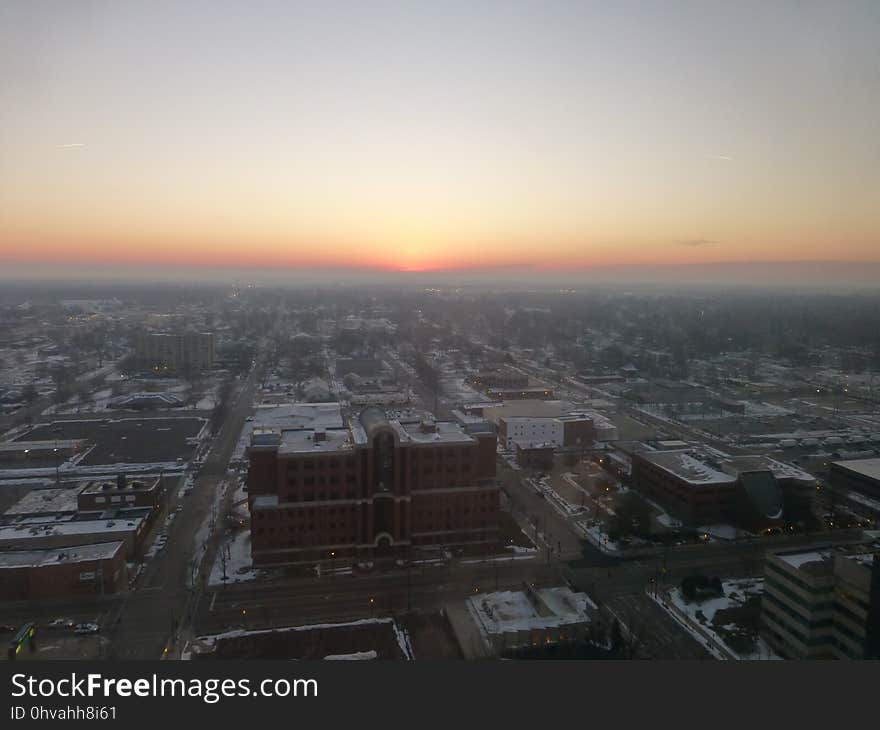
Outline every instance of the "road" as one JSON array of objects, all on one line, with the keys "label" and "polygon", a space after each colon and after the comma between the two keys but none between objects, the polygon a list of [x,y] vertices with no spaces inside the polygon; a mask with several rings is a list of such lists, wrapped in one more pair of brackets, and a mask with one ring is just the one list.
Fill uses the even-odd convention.
[{"label": "road", "polygon": [[402,614],[406,612],[436,612],[451,602],[461,602],[470,595],[481,592],[522,588],[524,581],[540,585],[558,584],[561,579],[561,565],[547,563],[537,557],[526,560],[484,561],[416,566],[360,575],[328,575],[270,582],[250,582],[220,586],[208,591],[200,605],[197,620],[198,634],[207,635],[233,628],[262,628],[274,626],[304,625]]},{"label": "road", "polygon": [[[148,563],[135,589],[113,606],[103,621],[111,642],[109,656],[121,659],[154,659],[162,656],[165,648],[174,649],[173,636],[185,627],[191,607],[198,599],[200,588],[210,570],[215,548],[215,537],[209,540],[205,557],[201,560],[201,546],[196,545],[196,537],[212,514],[217,494],[246,418],[251,413],[254,395],[260,379],[260,365],[255,365],[239,387],[234,402],[213,441],[190,496],[178,498],[182,508],[169,528],[167,547]],[[170,501],[168,509],[173,509],[176,502]]]}]

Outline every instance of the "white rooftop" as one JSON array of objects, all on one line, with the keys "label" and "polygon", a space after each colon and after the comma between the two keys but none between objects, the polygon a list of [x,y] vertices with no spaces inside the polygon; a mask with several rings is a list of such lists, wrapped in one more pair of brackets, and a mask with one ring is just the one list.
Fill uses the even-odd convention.
[{"label": "white rooftop", "polygon": [[567,587],[537,589],[531,598],[526,591],[504,591],[474,596],[468,599],[471,609],[484,629],[489,633],[499,633],[540,628],[547,628],[587,622],[591,619],[588,610],[597,608],[586,594],[573,592]]}]

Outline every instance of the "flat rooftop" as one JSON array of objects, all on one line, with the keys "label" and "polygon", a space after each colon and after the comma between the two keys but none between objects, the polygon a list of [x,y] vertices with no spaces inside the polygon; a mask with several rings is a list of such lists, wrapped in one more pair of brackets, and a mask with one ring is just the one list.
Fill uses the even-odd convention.
[{"label": "flat rooftop", "polygon": [[119,487],[117,481],[112,479],[91,481],[82,489],[83,493],[91,494],[118,493],[147,492],[152,490],[159,485],[160,480],[157,476],[156,478],[139,479],[135,478],[127,478],[122,488]]},{"label": "flat rooftop", "polygon": [[285,403],[273,405],[262,405],[255,408],[253,426],[260,427],[290,429],[307,429],[322,428],[326,429],[343,428],[344,424],[340,404],[335,402],[309,404],[301,403]]},{"label": "flat rooftop", "polygon": [[138,528],[145,518],[139,516],[126,516],[97,519],[38,521],[26,520],[7,525],[0,526],[0,542],[40,537],[91,534],[112,535],[116,533],[126,533]]},{"label": "flat rooftop", "polygon": [[83,487],[68,488],[34,489],[25,495],[11,507],[4,512],[4,517],[43,513],[54,513],[77,512],[77,497]]},{"label": "flat rooftop", "polygon": [[781,553],[776,553],[776,557],[791,567],[800,570],[804,570],[810,573],[818,575],[825,573],[830,573],[833,569],[833,551],[826,549],[820,549],[818,550],[789,552]]},{"label": "flat rooftop", "polygon": [[707,485],[731,484],[735,483],[735,477],[713,468],[687,453],[683,451],[639,451],[638,456],[694,486]]},{"label": "flat rooftop", "polygon": [[880,481],[880,458],[867,458],[854,460],[833,462],[834,467],[874,480]]},{"label": "flat rooftop", "polygon": [[502,591],[474,596],[468,599],[472,613],[476,616],[481,626],[489,633],[499,633],[537,628],[547,628],[590,621],[589,610],[597,608],[586,594],[573,592],[567,587],[537,589],[531,596],[525,591]]},{"label": "flat rooftop", "polygon": [[19,453],[26,450],[41,451],[50,451],[56,449],[63,451],[69,451],[78,449],[84,443],[82,439],[50,439],[48,440],[21,440],[0,444],[0,455],[7,453]]},{"label": "flat rooftop", "polygon": [[279,454],[301,453],[308,452],[314,453],[331,452],[352,449],[354,445],[349,429],[334,429],[330,430],[314,429],[295,430],[283,429],[281,433],[281,442],[278,449]]},{"label": "flat rooftop", "polygon": [[204,418],[188,416],[174,417],[139,417],[115,419],[108,418],[63,420],[37,425],[13,442],[61,439],[84,439],[95,446],[78,462],[83,466],[134,463],[162,463],[175,462],[178,458],[189,459],[194,452],[196,440],[207,423]]},{"label": "flat rooftop", "polygon": [[109,559],[115,556],[124,545],[120,540],[105,543],[81,545],[67,548],[55,548],[36,550],[12,550],[0,551],[0,569],[32,568],[65,564],[73,564],[91,561]]},{"label": "flat rooftop", "polygon": [[[341,410],[338,403],[327,404],[300,404],[264,409],[260,409],[255,417],[251,431],[251,448],[278,448],[279,454],[339,452],[368,444],[368,434],[358,415],[349,419],[347,425],[343,428]],[[381,423],[393,430],[401,444],[459,443],[463,444],[474,443],[475,439],[460,423],[447,421],[439,422],[430,421],[423,413],[417,417],[410,413],[387,412],[380,409],[374,409],[374,414],[380,414]]]},{"label": "flat rooftop", "polygon": [[807,472],[795,466],[764,455],[733,456],[723,462],[722,469],[728,473],[734,474],[750,471],[771,471],[777,479],[794,479],[806,482],[816,482],[815,477]]}]

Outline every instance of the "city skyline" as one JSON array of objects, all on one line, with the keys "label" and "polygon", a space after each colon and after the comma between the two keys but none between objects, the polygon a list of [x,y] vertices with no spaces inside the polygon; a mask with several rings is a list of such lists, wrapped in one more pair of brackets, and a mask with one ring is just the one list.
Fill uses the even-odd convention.
[{"label": "city skyline", "polygon": [[735,264],[834,261],[856,263],[880,261],[880,188],[877,178],[880,101],[876,43],[880,14],[877,5],[679,3],[675,5],[483,3],[291,4],[287,3],[151,5],[96,3],[6,3],[0,13],[4,69],[0,191],[0,261],[9,271],[174,270],[357,270],[369,272],[534,271],[554,273]]}]

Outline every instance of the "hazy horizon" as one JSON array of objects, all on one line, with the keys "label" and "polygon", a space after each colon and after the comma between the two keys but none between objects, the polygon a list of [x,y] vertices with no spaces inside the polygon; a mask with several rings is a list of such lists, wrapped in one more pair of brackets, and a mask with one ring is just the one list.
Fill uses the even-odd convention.
[{"label": "hazy horizon", "polygon": [[432,288],[479,287],[489,290],[518,289],[579,289],[643,287],[659,290],[729,289],[839,291],[880,291],[880,262],[809,261],[805,262],[774,262],[714,263],[664,266],[608,266],[569,271],[518,266],[497,268],[420,271],[403,271],[342,267],[272,269],[235,267],[121,267],[108,264],[85,267],[55,266],[42,264],[18,265],[0,270],[0,281],[100,285],[115,282],[217,285],[314,286],[322,287],[371,285]]}]

